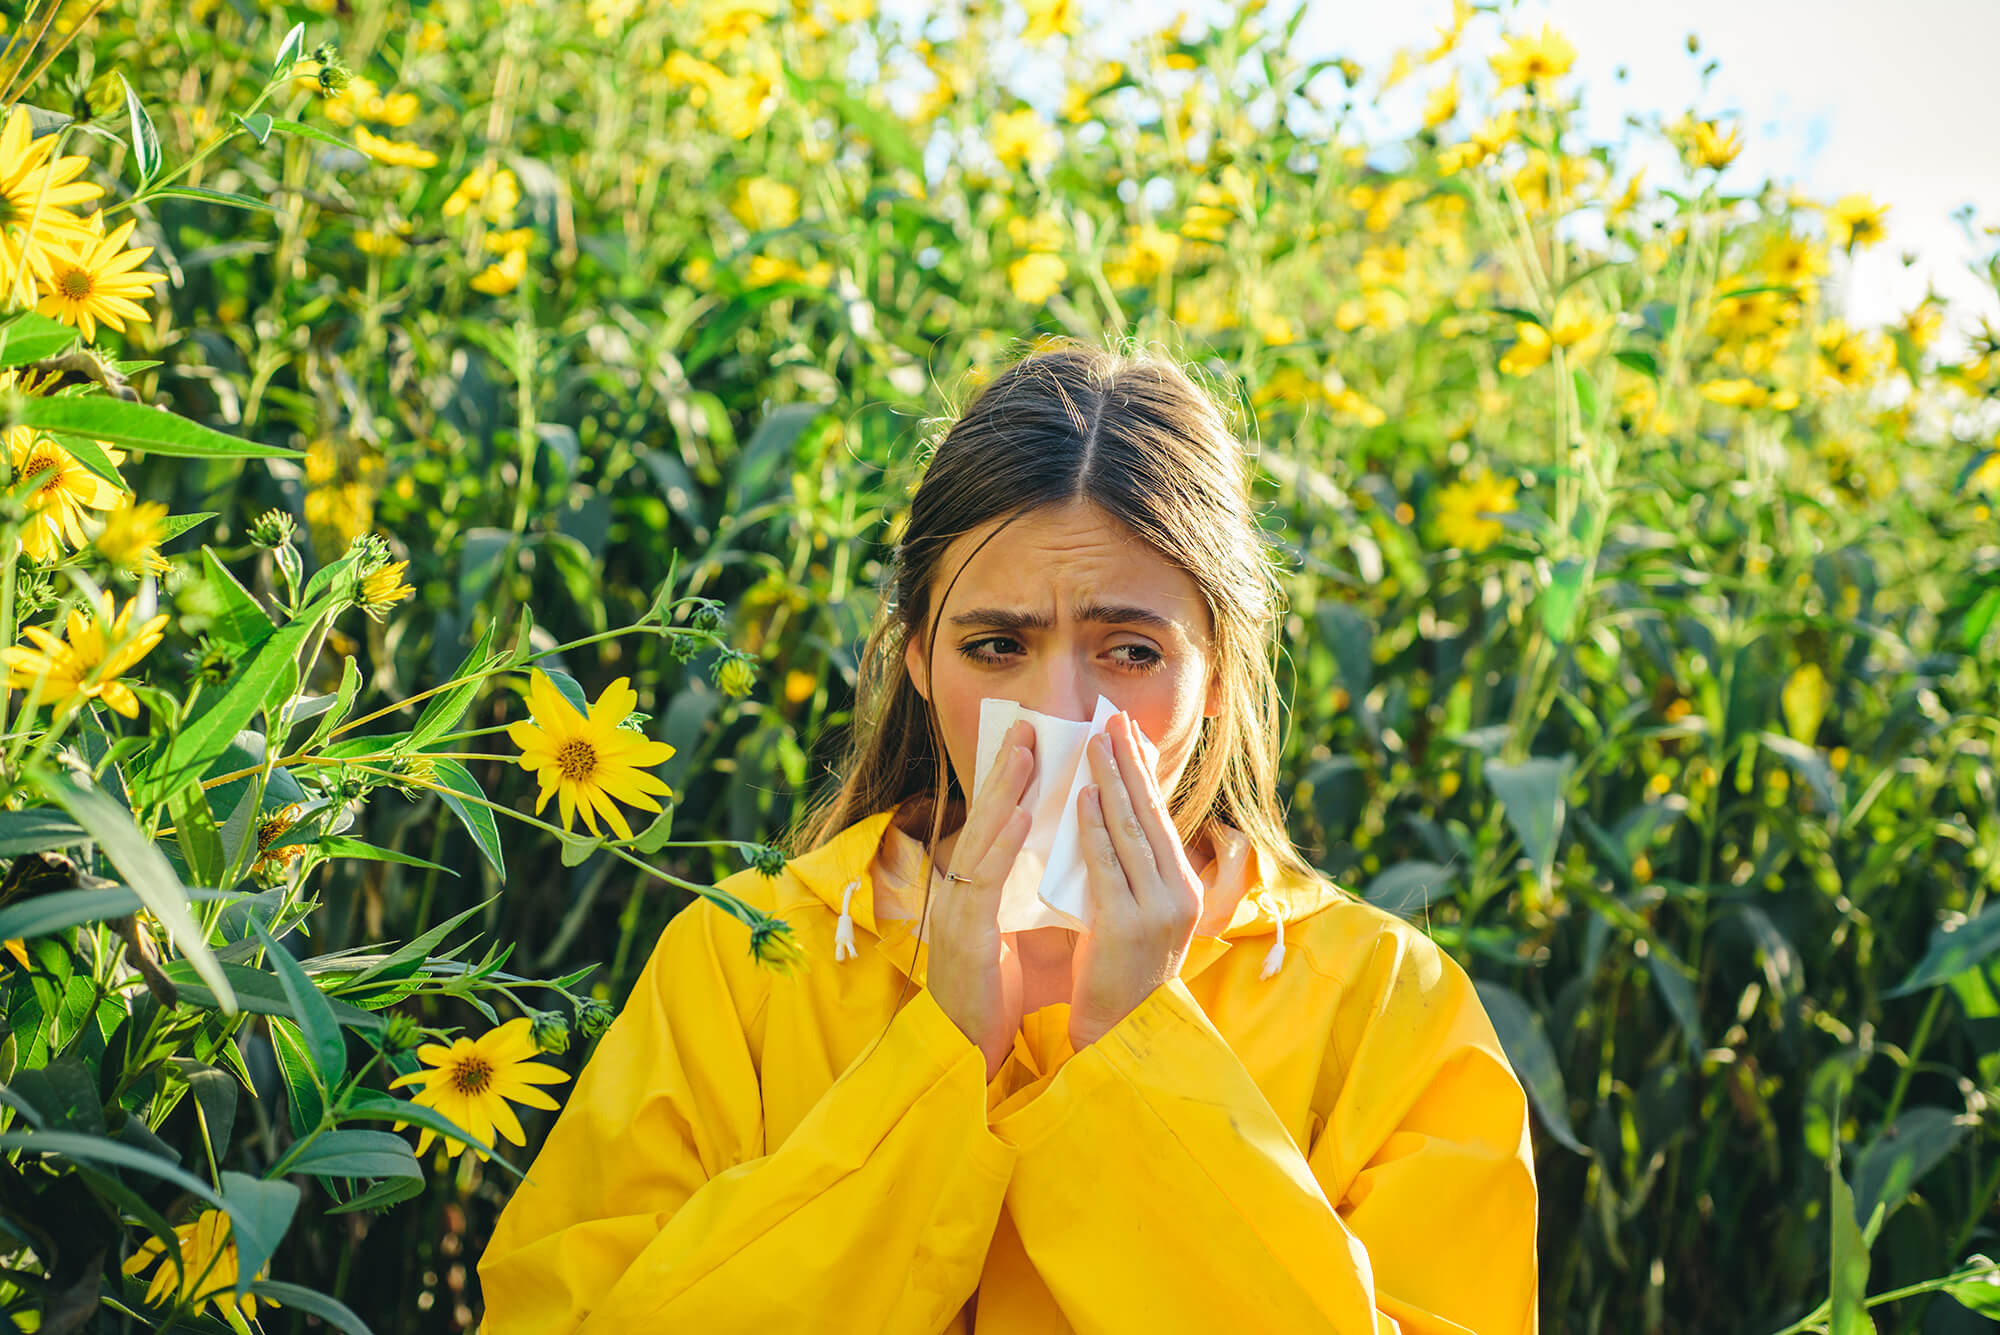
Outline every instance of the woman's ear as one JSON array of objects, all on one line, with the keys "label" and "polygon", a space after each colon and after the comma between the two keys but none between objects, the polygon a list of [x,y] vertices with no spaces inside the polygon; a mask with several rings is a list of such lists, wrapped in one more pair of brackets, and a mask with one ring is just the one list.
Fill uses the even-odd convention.
[{"label": "woman's ear", "polygon": [[927,667],[920,637],[913,634],[907,637],[904,656],[907,673],[918,694],[928,702],[930,697]]}]

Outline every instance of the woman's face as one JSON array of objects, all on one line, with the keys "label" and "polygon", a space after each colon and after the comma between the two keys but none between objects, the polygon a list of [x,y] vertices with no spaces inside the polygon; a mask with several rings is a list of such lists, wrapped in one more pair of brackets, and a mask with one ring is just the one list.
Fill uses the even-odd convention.
[{"label": "woman's face", "polygon": [[1202,719],[1219,709],[1220,692],[1213,667],[1211,617],[1194,579],[1093,504],[1077,501],[1022,515],[980,548],[999,520],[960,536],[945,552],[931,590],[933,601],[950,584],[949,600],[934,609],[935,647],[927,666],[922,639],[913,636],[905,655],[910,678],[938,715],[953,772],[963,792],[971,793],[982,698],[1003,697],[1042,713],[1079,722],[1091,719],[1100,693],[1125,712],[1157,747],[1160,791],[1171,794],[1197,739]]}]

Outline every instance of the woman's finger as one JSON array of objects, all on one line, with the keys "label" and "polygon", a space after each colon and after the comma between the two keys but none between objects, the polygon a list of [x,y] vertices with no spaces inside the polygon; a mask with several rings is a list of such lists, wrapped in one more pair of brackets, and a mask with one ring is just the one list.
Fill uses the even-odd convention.
[{"label": "woman's finger", "polygon": [[1091,740],[1087,747],[1093,778],[1099,791],[1102,823],[1125,874],[1124,879],[1135,900],[1142,896],[1142,886],[1158,877],[1156,858],[1137,811],[1125,777],[1112,754],[1112,738],[1107,734]]},{"label": "woman's finger", "polygon": [[999,831],[1020,802],[1032,779],[1034,730],[1026,721],[1018,721],[1011,727],[969,809],[952,857],[955,866],[975,867],[985,858]]},{"label": "woman's finger", "polygon": [[1079,831],[1084,853],[1090,931],[1097,934],[1116,915],[1128,918],[1135,902],[1124,869],[1112,844],[1104,817],[1100,789],[1096,784],[1088,784],[1078,794]]},{"label": "woman's finger", "polygon": [[1113,742],[1113,754],[1140,826],[1153,855],[1153,865],[1163,872],[1180,870],[1186,859],[1178,832],[1158,788],[1156,777],[1139,744],[1139,733],[1129,714],[1121,714],[1113,718],[1112,729],[1107,734]]}]

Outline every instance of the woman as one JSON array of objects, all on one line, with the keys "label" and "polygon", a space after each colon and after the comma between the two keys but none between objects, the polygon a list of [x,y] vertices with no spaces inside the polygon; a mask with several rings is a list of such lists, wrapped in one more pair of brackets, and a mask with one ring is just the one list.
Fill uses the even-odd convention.
[{"label": "woman", "polygon": [[[1248,501],[1241,451],[1213,402],[1171,363],[1061,344],[1016,363],[984,388],[944,438],[915,495],[889,599],[867,645],[857,725],[841,786],[801,832],[801,853],[774,879],[745,871],[726,888],[792,923],[812,967],[779,975],[753,960],[745,926],[700,900],[674,919],[497,1227],[481,1266],[489,1335],[659,1331],[1050,1332],[1535,1331],[1535,1195],[1524,1098],[1465,974],[1417,929],[1337,891],[1290,847],[1275,797],[1279,704],[1269,661],[1277,600]],[[1027,834],[1033,731],[1018,723],[982,783],[971,782],[982,698],[1081,721],[1102,694],[1120,710],[1086,754],[1090,780],[1078,798],[1091,930],[998,931],[999,890]]]}]

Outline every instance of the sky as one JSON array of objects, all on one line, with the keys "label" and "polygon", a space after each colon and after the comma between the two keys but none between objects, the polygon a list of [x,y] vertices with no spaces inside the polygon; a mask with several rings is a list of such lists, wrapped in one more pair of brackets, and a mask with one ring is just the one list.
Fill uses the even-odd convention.
[{"label": "sky", "polygon": [[[1672,119],[1691,107],[1707,118],[1740,122],[1746,147],[1722,178],[1723,189],[1752,194],[1768,178],[1790,183],[1820,203],[1858,192],[1890,205],[1887,239],[1835,268],[1829,293],[1856,322],[1893,322],[1932,289],[1948,300],[1950,313],[1939,351],[1956,350],[1982,318],[2000,328],[2000,297],[1966,266],[2000,247],[2000,235],[1978,235],[1977,228],[2000,225],[2000,86],[1991,66],[2000,46],[2000,0],[1904,0],[1893,6],[1859,0],[1681,0],[1641,5],[1628,0],[1480,0],[1486,9],[1469,27],[1464,46],[1478,54],[1498,49],[1501,29],[1538,31],[1545,21],[1569,38],[1579,52],[1568,81],[1582,96],[1586,131],[1594,142],[1619,142],[1627,115]],[[1307,12],[1295,44],[1300,60],[1347,55],[1369,71],[1366,93],[1399,47],[1425,48],[1450,15],[1450,0],[1303,0]],[[1198,21],[1230,11],[1220,0],[1081,0],[1091,45],[1101,53],[1116,55],[1120,37],[1160,27],[1181,9]],[[1440,71],[1415,76],[1369,112],[1383,136],[1399,138],[1420,124],[1421,99]],[[885,0],[884,8],[905,22],[931,8],[920,0]],[[1035,62],[1025,71],[1021,91],[1035,101],[1037,76],[1055,75],[1054,62]],[[1264,16],[1274,30],[1297,9],[1298,0],[1272,0]],[[1673,165],[1641,135],[1658,162],[1647,179],[1658,183]],[[1951,214],[1968,203],[1976,210],[1972,237]],[[1688,52],[1689,33],[1699,36],[1699,54]]]},{"label": "sky", "polygon": [[[1746,148],[1722,179],[1725,188],[1752,191],[1768,177],[1788,181],[1821,202],[1859,191],[1890,204],[1887,241],[1859,253],[1849,271],[1836,276],[1851,318],[1871,322],[1891,321],[1922,298],[1928,285],[1951,300],[1959,335],[1982,315],[2000,325],[2000,300],[1966,265],[2000,247],[2000,236],[1967,237],[1952,210],[1971,203],[1976,227],[2000,224],[2000,85],[1993,75],[1994,54],[2000,51],[2000,0],[1904,0],[1893,6],[1849,0],[1685,0],[1643,5],[1623,0],[1526,0],[1475,20],[1468,34],[1476,51],[1492,49],[1501,23],[1516,31],[1552,23],[1579,51],[1571,77],[1583,95],[1587,129],[1595,140],[1616,141],[1627,114],[1673,116],[1692,105],[1704,116],[1740,119]],[[1379,70],[1397,47],[1423,43],[1448,14],[1448,0],[1357,4],[1347,0],[1305,0],[1307,15],[1297,39],[1302,56],[1344,54]],[[1712,60],[1717,65],[1704,90],[1701,69]],[[1699,54],[1688,53],[1688,34],[1699,36]]]}]

